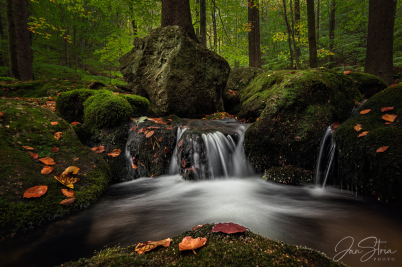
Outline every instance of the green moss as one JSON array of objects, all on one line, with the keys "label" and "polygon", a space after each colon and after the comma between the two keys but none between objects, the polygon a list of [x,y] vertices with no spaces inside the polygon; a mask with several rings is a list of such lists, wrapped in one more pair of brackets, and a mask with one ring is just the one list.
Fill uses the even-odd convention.
[{"label": "green moss", "polygon": [[[0,236],[5,236],[23,229],[27,229],[82,208],[95,201],[106,188],[110,175],[109,167],[103,159],[89,148],[82,145],[70,124],[55,115],[52,111],[38,106],[34,103],[18,100],[0,99],[0,111],[5,112],[5,118],[0,119],[0,161],[0,211]],[[77,175],[81,180],[74,185],[76,200],[73,204],[66,206],[58,205],[60,201],[64,200],[65,196],[61,193],[61,189],[66,188],[54,178],[54,174],[63,172],[69,166],[76,166],[81,169]],[[44,165],[37,159],[32,159],[27,151],[21,146],[31,146],[40,158],[50,157],[56,162],[53,173],[46,175],[40,173]],[[38,185],[48,185],[48,191],[40,198],[23,199],[23,193],[29,188]],[[63,137],[59,140],[54,138],[54,132],[63,132]],[[60,148],[56,154],[51,151],[54,147]],[[50,125],[53,121],[60,122],[57,126]]]},{"label": "green moss", "polygon": [[[80,266],[302,266],[346,266],[333,261],[324,255],[311,249],[290,245],[263,237],[250,231],[235,234],[211,233],[212,228],[215,224],[211,224],[201,227],[194,231],[187,231],[177,236],[173,237],[169,247],[159,247],[151,251],[141,255],[135,252],[135,245],[124,248],[117,247],[113,248],[107,248],[96,253],[95,257],[88,259],[83,258],[75,262],[69,262],[62,265],[67,267]],[[178,245],[185,236],[192,236],[193,238],[202,237],[208,238],[206,243],[202,248],[195,249],[196,255],[192,250],[183,251],[179,251]]]},{"label": "green moss", "polygon": [[[334,137],[340,150],[340,165],[343,173],[342,184],[349,189],[370,194],[377,196],[379,200],[402,203],[402,197],[401,193],[402,187],[402,141],[402,122],[400,118],[388,126],[382,118],[384,114],[402,114],[402,86],[400,85],[395,87],[391,87],[378,93],[369,99],[364,105],[360,106],[349,120],[339,126],[335,133]],[[383,146],[390,146],[384,153],[377,153],[376,150]],[[358,132],[354,131],[354,126],[358,123],[362,125],[362,130]],[[394,110],[386,112],[381,112],[382,107],[394,107]],[[362,131],[369,131],[368,136],[358,137]],[[360,110],[371,109],[370,113],[364,114],[360,114]]]},{"label": "green moss", "polygon": [[56,98],[56,105],[57,109],[61,116],[69,122],[77,121],[82,122],[84,121],[84,103],[89,97],[94,95],[97,92],[94,90],[82,89],[74,90],[62,93],[61,95]]},{"label": "green moss", "polygon": [[314,172],[300,168],[290,165],[285,166],[277,167],[272,167],[265,172],[262,179],[267,180],[273,181],[278,183],[291,184],[295,184],[314,183]]},{"label": "green moss", "polygon": [[135,117],[147,114],[150,107],[150,104],[149,100],[144,97],[143,97],[136,95],[119,95],[123,98],[129,102],[133,109],[133,116]]},{"label": "green moss", "polygon": [[380,78],[374,75],[369,74],[360,72],[353,72],[349,74],[349,78],[350,76],[354,82],[356,87],[360,92],[362,94],[364,98],[369,98],[371,97],[375,94],[387,88],[387,86],[385,82]]}]

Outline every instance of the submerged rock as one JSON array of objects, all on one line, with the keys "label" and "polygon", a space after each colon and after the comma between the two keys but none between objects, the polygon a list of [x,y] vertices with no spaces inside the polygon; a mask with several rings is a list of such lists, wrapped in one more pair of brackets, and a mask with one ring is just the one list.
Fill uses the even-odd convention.
[{"label": "submerged rock", "polygon": [[128,53],[122,56],[120,60],[120,69],[125,79],[134,93],[149,98],[152,106],[157,114],[164,116],[174,114],[180,117],[201,118],[206,114],[210,114],[223,109],[223,101],[222,96],[230,70],[229,65],[224,58],[198,44],[190,38],[181,26],[168,26],[153,30],[148,36],[142,39],[136,38],[135,47]]},{"label": "submerged rock", "polygon": [[[402,85],[394,87],[390,87],[380,92],[373,96],[365,103],[359,107],[351,118],[339,126],[335,132],[334,137],[339,150],[339,160],[342,177],[342,186],[348,189],[366,193],[372,194],[382,201],[391,202],[402,204],[402,121],[399,117],[392,123],[388,122],[382,118],[385,114],[394,115],[402,114]],[[362,129],[357,132],[354,128],[357,123],[362,125]],[[389,148],[383,152],[376,152],[379,148],[385,146]],[[393,107],[393,109],[385,112],[380,111],[384,107]],[[368,130],[367,136],[358,137],[358,135]],[[360,114],[361,110],[372,110],[365,114]]]}]

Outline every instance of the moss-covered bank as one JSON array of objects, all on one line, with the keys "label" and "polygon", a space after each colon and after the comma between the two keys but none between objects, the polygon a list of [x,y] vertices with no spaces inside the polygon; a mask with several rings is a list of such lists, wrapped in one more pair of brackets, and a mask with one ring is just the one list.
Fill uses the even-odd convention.
[{"label": "moss-covered bank", "polygon": [[[17,231],[31,228],[37,225],[83,208],[94,202],[107,187],[110,174],[109,167],[102,158],[80,142],[72,126],[49,109],[38,106],[36,102],[31,102],[12,99],[0,99],[0,111],[4,114],[0,121],[0,236],[6,236]],[[57,173],[62,173],[68,166],[76,166],[80,169],[76,177],[81,179],[74,186],[76,201],[69,206],[60,206],[59,202],[67,198],[60,191],[66,187],[57,181],[54,177]],[[29,188],[38,185],[48,185],[48,191],[41,198],[29,199],[23,198],[23,193]],[[54,170],[51,174],[40,174],[44,165],[38,159],[50,156],[55,161]],[[33,151],[40,156],[34,160],[23,146],[29,146],[35,149]],[[63,132],[62,138],[58,140],[53,136],[57,132]],[[58,152],[51,152],[54,147],[59,148]],[[51,122],[58,122],[58,125],[52,125]]]},{"label": "moss-covered bank", "polygon": [[348,74],[350,78],[354,81],[355,86],[366,99],[371,97],[377,93],[387,88],[387,86],[385,82],[380,78],[374,75],[369,74],[360,72],[350,72],[352,73]]},{"label": "moss-covered bank", "polygon": [[[342,124],[335,132],[334,136],[337,145],[340,150],[339,157],[343,180],[342,184],[349,189],[375,195],[380,200],[402,204],[402,120],[399,118],[391,124],[387,124],[381,117],[386,114],[402,114],[402,85],[391,87],[378,93],[372,97],[364,104],[357,109],[352,118]],[[376,150],[384,145],[389,147],[385,152],[377,153]],[[358,132],[353,128],[357,123],[362,125],[362,130]],[[380,110],[384,107],[394,107],[392,111],[383,112]],[[372,109],[368,114],[360,114],[361,110]],[[358,137],[363,131],[370,131],[366,136]]]},{"label": "moss-covered bank", "polygon": [[[177,236],[173,237],[169,247],[159,247],[151,251],[144,254],[140,255],[135,252],[135,245],[124,248],[117,247],[104,249],[96,253],[94,257],[87,259],[83,258],[75,262],[69,262],[61,265],[65,267],[90,266],[317,266],[346,266],[342,264],[334,262],[326,256],[314,250],[290,245],[263,237],[250,231],[235,234],[211,233],[212,228],[214,224],[210,224],[198,229],[194,231],[187,231]],[[206,244],[202,247],[196,250],[196,255],[191,250],[183,251],[179,251],[178,245],[185,236],[200,237],[208,238]]]}]

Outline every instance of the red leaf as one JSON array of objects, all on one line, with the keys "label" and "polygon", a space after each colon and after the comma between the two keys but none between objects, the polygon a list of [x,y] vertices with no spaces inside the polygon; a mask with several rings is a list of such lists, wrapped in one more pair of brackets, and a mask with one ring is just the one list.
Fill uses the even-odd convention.
[{"label": "red leaf", "polygon": [[181,164],[183,168],[185,167],[186,163],[184,159],[182,159]]},{"label": "red leaf", "polygon": [[217,232],[221,232],[229,234],[233,233],[244,232],[247,230],[246,228],[240,225],[233,223],[218,223],[212,228],[211,233]]},{"label": "red leaf", "polygon": [[390,87],[394,87],[398,85],[397,84],[394,84],[390,85]]},{"label": "red leaf", "polygon": [[53,154],[54,153],[55,153],[59,151],[59,148],[55,147],[52,149]]},{"label": "red leaf", "polygon": [[289,73],[294,74],[296,73],[296,71],[292,71]]},{"label": "red leaf", "polygon": [[146,128],[141,128],[141,129],[136,132],[138,133],[145,133],[147,131]]},{"label": "red leaf", "polygon": [[383,112],[385,112],[390,111],[394,109],[394,107],[384,107],[380,110]]},{"label": "red leaf", "polygon": [[130,131],[135,131],[137,128],[137,126],[132,126],[134,127],[130,128]]},{"label": "red leaf", "polygon": [[45,167],[44,165],[44,167],[41,171],[42,174],[50,174],[54,169],[55,168],[46,165]]},{"label": "red leaf", "polygon": [[376,152],[379,153],[386,151],[389,147],[390,146],[384,146],[379,148],[378,148]]},{"label": "red leaf", "polygon": [[121,152],[121,150],[119,149],[114,149],[112,152],[108,153],[108,156],[112,156],[113,158],[119,156]]},{"label": "red leaf", "polygon": [[55,163],[53,159],[49,157],[44,157],[46,158],[42,158],[38,160],[40,161],[46,165],[54,165]]},{"label": "red leaf", "polygon": [[336,122],[333,122],[331,126],[331,130],[334,131],[340,126],[340,123],[338,121],[334,121]]},{"label": "red leaf", "polygon": [[73,190],[69,189],[61,189],[62,193],[67,197],[70,198],[74,197],[74,193],[75,194]]},{"label": "red leaf", "polygon": [[36,153],[35,153],[28,151],[30,154],[30,155],[33,159],[37,159],[38,158],[38,154]]}]

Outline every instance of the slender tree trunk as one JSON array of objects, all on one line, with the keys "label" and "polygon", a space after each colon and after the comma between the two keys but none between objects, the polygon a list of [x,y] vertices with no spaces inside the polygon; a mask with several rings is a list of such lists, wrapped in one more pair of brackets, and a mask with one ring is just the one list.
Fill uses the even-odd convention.
[{"label": "slender tree trunk", "polygon": [[290,9],[291,13],[292,27],[292,39],[295,53],[296,69],[299,70],[300,70],[299,56],[298,55],[296,51],[297,51],[297,48],[295,38],[295,31],[293,15],[293,5],[292,0],[290,0]]},{"label": "slender tree trunk", "polygon": [[[295,30],[295,34],[297,38],[297,42],[300,43],[300,34],[299,30],[300,20],[300,0],[295,0],[295,25],[296,29]],[[296,48],[295,54],[297,54],[297,57],[300,58],[301,54],[300,48],[298,45]]]},{"label": "slender tree trunk", "polygon": [[386,82],[388,86],[394,83],[393,74],[393,38],[395,14],[397,1],[395,0],[369,0],[369,11],[368,34],[365,68],[364,72],[375,75],[381,78]]},{"label": "slender tree trunk", "polygon": [[133,36],[136,36],[138,32],[137,26],[135,21],[134,6],[133,8],[134,2],[133,0],[132,3],[129,4],[129,9],[131,17],[131,23],[133,31]]},{"label": "slender tree trunk", "polygon": [[162,14],[161,27],[171,26],[172,25],[177,25],[183,27],[191,38],[198,43],[200,43],[196,35],[192,24],[191,13],[190,7],[189,0],[162,0]]},{"label": "slender tree trunk", "polygon": [[9,59],[10,73],[11,77],[18,79],[20,79],[20,76],[18,66],[18,60],[17,51],[16,36],[15,25],[13,7],[13,0],[6,0],[7,25],[8,35],[8,49]]},{"label": "slender tree trunk", "polygon": [[307,0],[307,7],[308,27],[308,31],[309,51],[309,56],[310,54],[309,60],[311,69],[312,68],[316,68],[318,67],[317,54],[316,37],[315,30],[315,21],[314,4],[314,0]]},{"label": "slender tree trunk", "polygon": [[[290,68],[293,69],[294,67],[293,63],[294,57],[292,46],[291,35],[291,28],[287,17],[286,2],[287,1],[283,0],[283,8],[282,12],[284,16],[285,22],[287,28],[288,38],[288,43],[290,54]],[[279,6],[279,3],[278,4]]]},{"label": "slender tree trunk", "polygon": [[258,3],[254,3],[254,0],[250,0],[248,4],[248,23],[249,21],[251,27],[251,31],[249,33],[248,31],[249,53],[249,65],[250,67],[254,67],[261,68],[262,65],[261,60],[260,37],[259,13],[259,8]]},{"label": "slender tree trunk", "polygon": [[[0,55],[0,66],[4,66],[5,68],[6,64],[5,53],[3,51],[3,45],[4,44],[0,43],[0,48],[2,51]],[[0,12],[0,40],[5,40],[5,37],[3,27],[2,18],[1,13],[3,12]],[[0,5],[1,8],[3,8],[2,2]]]},{"label": "slender tree trunk", "polygon": [[320,23],[319,25],[320,19],[320,0],[317,0],[317,5],[316,20],[316,40],[318,43],[319,39],[319,33],[320,25],[319,27]]},{"label": "slender tree trunk", "polygon": [[217,33],[216,16],[216,11],[215,0],[212,0],[212,16],[213,26],[214,42],[214,52],[217,52]]},{"label": "slender tree trunk", "polygon": [[199,13],[200,5],[200,0],[196,0],[195,2],[196,12],[196,21],[198,25],[196,28],[196,35],[199,40],[200,40],[200,11]]},{"label": "slender tree trunk", "polygon": [[206,0],[200,0],[200,26],[201,44],[205,47],[207,47],[207,43],[206,18]]},{"label": "slender tree trunk", "polygon": [[[331,5],[330,20],[329,25],[329,48],[330,52],[333,52],[334,46],[334,41],[335,23],[335,5],[336,0],[332,0]],[[329,55],[329,59],[328,57],[329,63],[329,68],[333,68],[334,64],[334,55]]]}]

